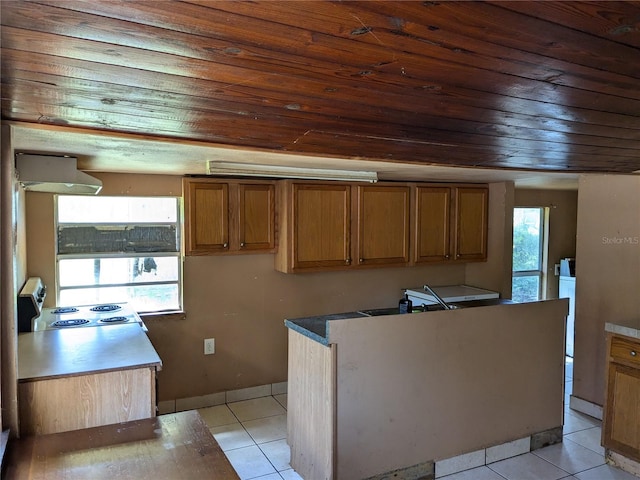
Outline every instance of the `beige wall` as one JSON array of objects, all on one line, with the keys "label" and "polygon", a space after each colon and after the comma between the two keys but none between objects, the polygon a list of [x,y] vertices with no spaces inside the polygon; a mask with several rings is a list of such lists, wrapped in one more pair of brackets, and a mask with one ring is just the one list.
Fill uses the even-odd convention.
[{"label": "beige wall", "polygon": [[337,479],[365,478],[432,460],[440,460],[501,444],[560,427],[563,423],[564,333],[568,299],[406,315],[331,321],[329,341],[337,346],[336,411]]},{"label": "beige wall", "polygon": [[[433,266],[303,274],[283,274],[274,270],[273,254],[186,257],[184,263],[184,307],[187,318],[146,319],[150,337],[165,365],[159,375],[159,399],[164,400],[202,395],[228,390],[283,381],[287,379],[287,335],[283,319],[368,308],[387,307],[396,304],[403,288],[430,283],[434,285],[465,283],[500,290],[504,276],[510,277],[510,261],[506,274],[503,269],[505,256],[510,256],[510,244],[502,244],[506,208],[511,203],[503,198],[513,186],[491,185],[489,262],[475,265]],[[30,276],[41,276],[48,285],[54,285],[54,267],[53,194],[27,192],[28,272]],[[115,174],[94,174],[104,181],[103,194],[164,195],[180,195],[182,179],[174,177]],[[203,356],[203,338],[216,338],[216,354]],[[470,268],[474,273],[466,278]]]},{"label": "beige wall", "polygon": [[598,405],[604,405],[605,342],[604,322],[620,323],[640,328],[640,176],[586,175],[580,178],[579,186],[576,259],[576,302],[573,395]]},{"label": "beige wall", "polygon": [[548,259],[546,271],[546,299],[558,298],[559,278],[554,271],[554,265],[559,263],[561,258],[570,257],[575,257],[576,245],[577,209],[578,191],[551,190],[517,189],[515,193],[515,207],[547,207],[549,211],[549,220]]}]

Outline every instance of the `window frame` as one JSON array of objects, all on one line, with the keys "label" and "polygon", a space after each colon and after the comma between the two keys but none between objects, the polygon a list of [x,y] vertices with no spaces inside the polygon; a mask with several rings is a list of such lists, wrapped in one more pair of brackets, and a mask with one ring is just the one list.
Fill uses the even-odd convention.
[{"label": "window frame", "polygon": [[[183,262],[183,222],[181,197],[172,196],[124,195],[105,195],[105,197],[123,198],[127,199],[136,198],[170,198],[175,200],[176,216],[176,222],[164,222],[154,221],[147,224],[136,222],[98,222],[94,223],[72,222],[59,222],[59,197],[64,195],[54,195],[54,230],[55,286],[55,295],[56,305],[60,305],[61,292],[65,290],[75,290],[120,287],[139,287],[152,285],[177,285],[178,295],[178,309],[139,311],[138,313],[146,315],[177,313],[184,311],[183,286],[184,267]],[[69,253],[59,254],[58,233],[60,226],[137,226],[135,225],[158,226],[175,225],[177,240],[177,248],[175,252],[160,251],[146,252],[109,252]],[[66,287],[61,286],[60,273],[60,260],[113,258],[111,259],[127,259],[137,257],[176,257],[178,271],[176,281],[140,282],[133,282],[106,284],[78,285]]]},{"label": "window frame", "polygon": [[[539,229],[540,231],[538,245],[538,269],[522,270],[515,270],[513,267],[513,250],[512,253],[512,299],[513,297],[513,279],[517,278],[536,277],[538,280],[538,289],[536,301],[545,300],[546,284],[547,280],[545,276],[548,252],[548,224],[549,210],[547,207],[533,206],[516,206],[513,210],[514,218],[516,210],[523,209],[537,209],[539,212]],[[513,232],[512,234],[512,247],[513,245]]]}]

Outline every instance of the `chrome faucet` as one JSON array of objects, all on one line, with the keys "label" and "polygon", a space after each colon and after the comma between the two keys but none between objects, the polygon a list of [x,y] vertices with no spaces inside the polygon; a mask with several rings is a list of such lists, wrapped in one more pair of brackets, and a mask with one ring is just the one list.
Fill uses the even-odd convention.
[{"label": "chrome faucet", "polygon": [[423,289],[432,295],[442,307],[446,310],[450,310],[451,308],[430,286],[425,284],[423,287]]}]

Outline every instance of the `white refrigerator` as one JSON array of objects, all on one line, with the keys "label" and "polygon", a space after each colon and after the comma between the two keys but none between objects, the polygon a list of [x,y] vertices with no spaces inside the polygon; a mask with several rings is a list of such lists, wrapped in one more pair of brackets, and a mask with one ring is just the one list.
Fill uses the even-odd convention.
[{"label": "white refrigerator", "polygon": [[569,312],[567,317],[566,338],[566,355],[570,357],[574,357],[574,326],[575,304],[575,282],[576,278],[571,276],[559,276],[559,298],[569,298]]}]

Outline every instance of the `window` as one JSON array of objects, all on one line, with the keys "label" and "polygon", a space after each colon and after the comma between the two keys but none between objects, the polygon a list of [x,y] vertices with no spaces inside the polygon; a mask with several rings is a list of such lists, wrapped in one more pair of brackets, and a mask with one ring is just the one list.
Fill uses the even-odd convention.
[{"label": "window", "polygon": [[534,208],[515,208],[513,226],[513,262],[512,285],[512,299],[517,302],[528,302],[540,300],[543,292],[545,255],[544,251],[545,239],[545,208],[532,207]]},{"label": "window", "polygon": [[122,302],[130,302],[138,312],[174,311],[181,309],[181,289],[182,267],[180,249],[179,199],[174,197],[108,197],[64,196],[57,196],[57,238],[56,267],[58,305],[64,306]]}]

